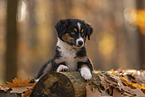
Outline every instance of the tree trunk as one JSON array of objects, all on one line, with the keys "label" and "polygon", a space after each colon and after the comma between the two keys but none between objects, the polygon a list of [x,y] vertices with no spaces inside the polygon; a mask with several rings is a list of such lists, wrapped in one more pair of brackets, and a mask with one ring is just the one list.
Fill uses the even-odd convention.
[{"label": "tree trunk", "polygon": [[[139,37],[139,45],[140,49],[139,52],[140,50],[140,55],[141,67],[139,68],[144,69],[145,69],[145,35],[143,35],[139,29],[138,27]],[[137,11],[138,10],[144,10],[145,8],[145,0],[136,0]],[[145,26],[145,25],[144,24],[144,26]]]},{"label": "tree trunk", "polygon": [[5,62],[5,78],[6,76],[5,80],[10,81],[17,76],[17,57],[18,41],[18,36],[16,24],[17,24],[16,20],[17,10],[17,6],[18,0],[7,0],[7,27],[6,42],[6,47]]}]

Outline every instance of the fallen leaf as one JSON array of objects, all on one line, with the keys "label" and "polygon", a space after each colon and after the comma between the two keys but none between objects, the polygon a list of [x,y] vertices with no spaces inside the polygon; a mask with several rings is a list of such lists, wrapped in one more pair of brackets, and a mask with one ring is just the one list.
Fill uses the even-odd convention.
[{"label": "fallen leaf", "polygon": [[29,89],[23,93],[22,96],[23,97],[29,97],[31,95],[32,91],[32,89]]},{"label": "fallen leaf", "polygon": [[131,92],[135,94],[136,94],[137,97],[145,97],[145,95],[138,86],[136,89],[132,89],[132,91]]},{"label": "fallen leaf", "polygon": [[20,79],[16,78],[12,80],[12,84],[11,82],[5,82],[8,84],[4,84],[3,87],[11,87],[9,88],[18,87],[22,87],[29,86],[33,86],[33,83],[29,83],[30,81],[31,80],[27,79],[23,81],[22,81],[20,77]]},{"label": "fallen leaf", "polygon": [[24,93],[22,92],[27,91],[27,87],[13,87],[11,91],[9,92],[12,93]]},{"label": "fallen leaf", "polygon": [[7,91],[11,88],[7,87],[4,87],[0,86],[0,90],[2,90],[6,92]]},{"label": "fallen leaf", "polygon": [[131,87],[133,89],[135,89],[139,86],[140,87],[138,84],[134,83],[130,83],[128,84],[130,88]]},{"label": "fallen leaf", "polygon": [[[96,89],[94,89],[92,90],[90,86],[90,85],[87,84],[86,87],[86,97],[102,97],[100,92]],[[104,97],[104,96],[103,95],[103,97]]]},{"label": "fallen leaf", "polygon": [[114,69],[112,69],[109,71],[116,75],[116,71],[115,73]]},{"label": "fallen leaf", "polygon": [[30,81],[31,80],[27,79],[23,81],[22,81],[20,77],[20,79],[16,78],[11,81],[13,82],[6,82],[6,84],[4,84],[4,85],[0,87],[0,90],[4,90],[5,92],[9,90],[9,88],[10,90],[11,88],[10,93],[17,93],[24,94],[25,92],[25,96],[23,97],[28,97],[28,95],[29,97],[28,92],[25,91],[32,91],[32,90],[36,84],[38,82],[33,83],[29,83]]},{"label": "fallen leaf", "polygon": [[122,77],[121,78],[122,80],[128,84],[129,84],[129,82],[126,78]]},{"label": "fallen leaf", "polygon": [[114,88],[113,91],[113,97],[121,97],[121,92]]}]

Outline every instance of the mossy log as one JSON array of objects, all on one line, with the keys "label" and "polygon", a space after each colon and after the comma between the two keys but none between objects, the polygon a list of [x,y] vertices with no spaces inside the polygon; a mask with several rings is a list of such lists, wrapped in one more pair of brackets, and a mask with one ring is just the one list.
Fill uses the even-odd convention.
[{"label": "mossy log", "polygon": [[[41,78],[37,84],[36,85],[31,95],[33,97],[85,97],[86,95],[86,85],[88,82],[89,81],[85,81],[81,76],[79,72],[63,72],[59,73],[51,73],[47,74]],[[97,74],[93,74],[93,76],[98,76],[97,75]],[[96,77],[92,77],[94,78]]]}]

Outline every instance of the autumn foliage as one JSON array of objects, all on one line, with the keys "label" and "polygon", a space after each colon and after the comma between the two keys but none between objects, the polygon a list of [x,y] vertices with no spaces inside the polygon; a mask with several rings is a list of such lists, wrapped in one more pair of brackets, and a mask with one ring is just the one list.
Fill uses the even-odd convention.
[{"label": "autumn foliage", "polygon": [[[92,80],[91,81],[87,81],[86,90],[86,96],[89,97],[101,97],[105,96],[110,97],[122,97],[126,96],[131,97],[145,97],[145,71],[129,70],[121,70],[113,71],[115,70],[112,70],[108,71],[96,71],[93,73],[97,74],[97,78],[92,78]],[[20,79],[16,78],[11,81],[13,82],[7,82],[2,86],[0,86],[0,95],[3,93],[8,93],[6,92],[12,93],[19,94],[20,97],[29,97],[31,94],[33,90],[35,85],[38,85],[35,83],[30,83],[30,81],[31,80],[27,79],[23,81]]]},{"label": "autumn foliage", "polygon": [[11,81],[13,82],[5,82],[7,83],[2,86],[0,86],[0,90],[5,92],[10,91],[10,93],[18,93],[22,95],[24,97],[29,96],[31,94],[32,90],[36,84],[37,83],[29,83],[30,81],[31,80],[27,79],[23,81],[22,81],[20,77],[20,79],[16,78]]},{"label": "autumn foliage", "polygon": [[[139,97],[145,97],[145,84],[142,83],[145,83],[144,71],[143,73],[143,71],[129,70],[123,71],[125,70],[113,71],[115,70],[111,70],[107,72],[98,72],[98,75],[99,81],[93,81],[90,86],[89,83],[86,87],[87,91],[87,97],[96,97],[94,96],[100,97],[104,96],[115,97],[125,97],[123,96],[132,97],[136,96]],[[94,88],[90,87],[93,86],[94,86]]]}]

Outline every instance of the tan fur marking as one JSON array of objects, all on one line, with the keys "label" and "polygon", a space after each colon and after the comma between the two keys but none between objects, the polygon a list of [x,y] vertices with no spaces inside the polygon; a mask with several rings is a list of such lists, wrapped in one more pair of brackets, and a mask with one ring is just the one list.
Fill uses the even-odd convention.
[{"label": "tan fur marking", "polygon": [[90,71],[90,68],[86,65],[82,65],[82,67],[85,67],[89,69]]},{"label": "tan fur marking", "polygon": [[83,39],[85,43],[86,39],[85,34],[83,38]]},{"label": "tan fur marking", "polygon": [[83,62],[87,62],[87,57],[77,57],[77,60]]},{"label": "tan fur marking", "polygon": [[72,29],[76,32],[77,32],[77,29],[76,28]]},{"label": "tan fur marking", "polygon": [[74,41],[75,40],[71,37],[70,37],[68,33],[67,33],[63,35],[62,38],[66,43],[73,43]]},{"label": "tan fur marking", "polygon": [[84,29],[83,30],[82,28],[81,33],[83,33]]}]

